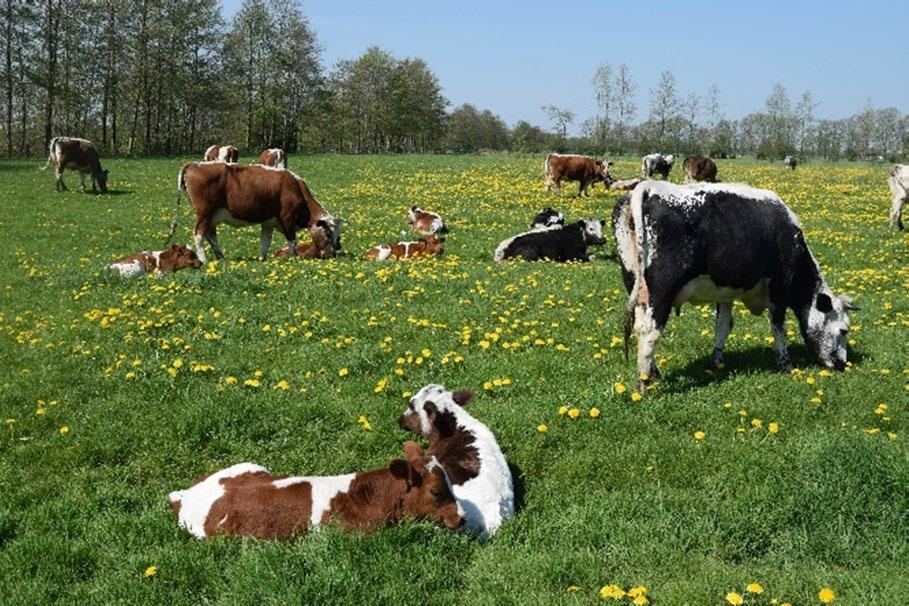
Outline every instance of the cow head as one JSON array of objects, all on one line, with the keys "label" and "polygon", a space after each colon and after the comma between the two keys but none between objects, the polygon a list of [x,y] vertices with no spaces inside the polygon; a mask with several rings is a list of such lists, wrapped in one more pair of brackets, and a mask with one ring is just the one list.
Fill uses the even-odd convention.
[{"label": "cow head", "polygon": [[597,179],[605,183],[606,187],[608,187],[615,181],[609,172],[609,168],[613,165],[613,161],[606,161],[596,160],[596,175]]},{"label": "cow head", "polygon": [[826,287],[816,292],[811,308],[808,313],[805,341],[814,358],[820,365],[838,370],[844,370],[847,362],[847,335],[850,328],[848,310],[858,310],[849,297],[833,295]]},{"label": "cow head", "polygon": [[399,418],[399,425],[404,429],[427,438],[431,442],[437,438],[451,436],[457,428],[457,418],[461,412],[461,408],[474,398],[473,392],[466,390],[454,392],[447,391],[442,385],[430,384],[420,390],[410,399],[408,407]]},{"label": "cow head", "polygon": [[605,221],[593,218],[587,218],[580,221],[582,229],[582,236],[585,244],[591,245],[604,244],[603,229]]},{"label": "cow head", "polygon": [[108,193],[107,185],[109,170],[102,170],[98,172],[96,179],[99,188],[102,193]]},{"label": "cow head", "polygon": [[546,207],[540,211],[535,217],[531,225],[531,228],[546,228],[558,225],[564,225],[564,214],[549,207]]},{"label": "cow head", "polygon": [[175,271],[186,268],[190,268],[197,269],[201,267],[202,263],[193,250],[186,245],[180,244],[174,244],[171,248],[161,254],[159,264],[159,270],[164,273]]},{"label": "cow head", "polygon": [[443,251],[444,238],[440,238],[434,234],[421,240],[425,243],[425,253],[428,255],[434,255],[441,254]]},{"label": "cow head", "polygon": [[340,229],[340,222],[334,217],[328,215],[316,221],[311,227],[309,231],[318,250],[320,258],[329,258],[334,257],[337,252],[341,250]]},{"label": "cow head", "polygon": [[406,482],[407,486],[403,501],[403,514],[409,517],[427,519],[441,524],[449,529],[454,530],[462,526],[466,520],[464,513],[458,505],[444,469],[434,456],[427,456],[415,442],[409,441],[404,444],[405,459],[394,459],[389,464],[389,470],[393,476]]}]

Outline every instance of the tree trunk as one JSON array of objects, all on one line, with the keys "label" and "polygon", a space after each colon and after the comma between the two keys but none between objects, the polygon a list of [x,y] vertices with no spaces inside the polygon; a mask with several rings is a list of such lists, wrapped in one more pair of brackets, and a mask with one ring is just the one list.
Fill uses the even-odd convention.
[{"label": "tree trunk", "polygon": [[6,26],[5,30],[6,38],[6,113],[6,153],[7,157],[12,157],[13,139],[12,127],[13,121],[13,82],[12,59],[13,11],[12,0],[7,0],[6,5]]}]

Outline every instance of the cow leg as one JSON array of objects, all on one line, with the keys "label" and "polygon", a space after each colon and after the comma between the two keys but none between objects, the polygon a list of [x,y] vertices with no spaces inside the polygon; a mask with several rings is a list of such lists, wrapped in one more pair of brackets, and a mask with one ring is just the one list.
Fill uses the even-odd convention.
[{"label": "cow leg", "polygon": [[85,192],[86,189],[84,179],[85,181],[85,173],[80,170],[78,172],[80,180],[80,187],[82,192]]},{"label": "cow leg", "polygon": [[667,318],[664,317],[662,323],[658,320],[655,308],[651,305],[643,304],[638,304],[635,309],[635,327],[637,334],[637,356],[638,390],[643,391],[649,383],[660,378],[660,372],[654,360],[654,353]]},{"label": "cow leg", "polygon": [[587,192],[587,188],[588,182],[582,178],[579,183],[579,189],[576,197],[580,197],[581,195],[590,196]]},{"label": "cow leg", "polygon": [[715,342],[715,346],[712,357],[712,365],[717,368],[721,367],[723,363],[723,353],[726,342],[733,326],[732,303],[717,303],[716,310],[717,314],[716,319]]},{"label": "cow leg", "polygon": [[63,180],[63,169],[57,169],[55,172],[55,191],[64,191],[67,189]]},{"label": "cow leg", "polygon": [[898,226],[900,230],[903,230],[903,225],[901,216],[902,212],[902,206],[905,199],[902,195],[897,194],[893,196],[893,201],[889,216],[889,228],[893,229]]},{"label": "cow leg", "polygon": [[786,338],[785,322],[786,306],[771,304],[770,311],[771,328],[775,343],[775,348],[777,353],[779,369],[784,372],[790,372],[792,369],[792,364],[788,354]]},{"label": "cow leg", "polygon": [[263,224],[261,228],[260,245],[260,253],[263,261],[267,260],[269,247],[272,239],[273,229],[272,227],[267,227]]},{"label": "cow leg", "polygon": [[206,231],[205,236],[207,240],[211,246],[215,255],[218,260],[224,260],[225,257],[219,245],[217,238],[216,231],[214,225]]}]

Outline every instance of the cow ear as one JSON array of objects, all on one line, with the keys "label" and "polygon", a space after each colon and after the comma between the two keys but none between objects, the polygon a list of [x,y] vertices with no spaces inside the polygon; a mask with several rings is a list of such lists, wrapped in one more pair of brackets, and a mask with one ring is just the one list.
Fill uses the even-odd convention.
[{"label": "cow ear", "polygon": [[395,459],[391,461],[390,460],[388,468],[393,477],[407,481],[410,481],[410,464],[406,461],[402,459]]},{"label": "cow ear", "polygon": [[460,390],[452,393],[452,398],[459,406],[465,407],[475,396],[474,392],[470,390]]},{"label": "cow ear", "polygon": [[602,218],[599,222],[601,227],[602,228],[606,226],[606,221],[603,219]]},{"label": "cow ear", "polygon": [[609,166],[613,166],[614,164],[614,162],[610,160],[611,161],[607,161],[606,165]]},{"label": "cow ear", "polygon": [[316,226],[322,229],[326,229],[328,225],[326,221],[321,219],[316,222]]},{"label": "cow ear", "polygon": [[412,463],[419,463],[424,455],[422,448],[415,442],[409,440],[404,443],[404,451],[406,459]]},{"label": "cow ear", "polygon": [[833,310],[832,300],[829,295],[824,293],[820,293],[817,297],[815,305],[818,310],[824,313],[827,313]]}]

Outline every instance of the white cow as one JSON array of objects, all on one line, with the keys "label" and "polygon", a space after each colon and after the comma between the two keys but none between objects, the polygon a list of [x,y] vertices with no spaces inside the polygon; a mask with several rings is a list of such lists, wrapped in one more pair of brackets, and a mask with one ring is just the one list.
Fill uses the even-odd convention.
[{"label": "white cow", "polygon": [[892,204],[889,216],[889,226],[892,230],[897,225],[901,231],[904,229],[902,221],[902,209],[903,203],[909,200],[909,165],[905,165],[895,164],[890,170],[888,180],[889,187],[892,194]]}]

